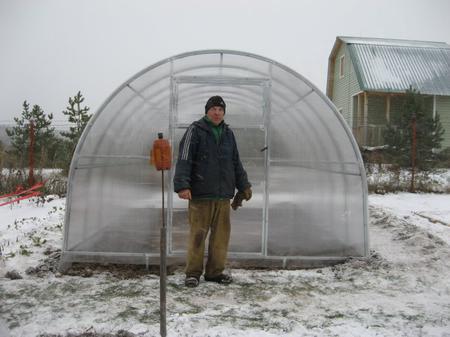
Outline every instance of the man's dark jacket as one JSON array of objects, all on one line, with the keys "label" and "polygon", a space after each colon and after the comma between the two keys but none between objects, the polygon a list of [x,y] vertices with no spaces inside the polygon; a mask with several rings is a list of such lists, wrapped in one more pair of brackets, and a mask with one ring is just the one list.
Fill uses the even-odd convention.
[{"label": "man's dark jacket", "polygon": [[217,143],[210,125],[203,118],[191,124],[185,133],[180,143],[179,151],[174,180],[174,191],[178,192],[184,189],[191,189],[192,199],[199,199],[203,198],[208,199],[232,199],[236,188],[241,192],[246,188],[251,186],[248,181],[247,174],[241,163],[234,135],[232,131],[227,124],[223,123],[223,130],[220,138]]}]

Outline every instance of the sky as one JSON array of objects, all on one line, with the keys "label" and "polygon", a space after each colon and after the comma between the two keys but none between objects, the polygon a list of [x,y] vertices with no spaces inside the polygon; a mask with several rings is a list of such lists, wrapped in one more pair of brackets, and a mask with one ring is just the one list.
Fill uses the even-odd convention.
[{"label": "sky", "polygon": [[0,0],[0,124],[11,123],[14,116],[20,116],[24,99],[32,105],[39,104],[46,113],[53,113],[56,122],[63,122],[65,117],[61,112],[67,105],[68,98],[80,90],[85,97],[85,102],[94,113],[114,90],[137,72],[159,61],[184,52],[207,49],[227,49],[253,53],[272,59],[293,69],[308,79],[321,90],[325,91],[329,55],[337,35],[436,41],[450,43],[450,0],[226,0]]}]

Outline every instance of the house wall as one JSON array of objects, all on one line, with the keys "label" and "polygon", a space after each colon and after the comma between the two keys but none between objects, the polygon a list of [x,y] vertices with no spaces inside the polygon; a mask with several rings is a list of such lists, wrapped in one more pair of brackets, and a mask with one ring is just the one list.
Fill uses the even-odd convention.
[{"label": "house wall", "polygon": [[429,116],[432,117],[433,113],[433,96],[425,96],[423,101],[423,105],[424,113]]},{"label": "house wall", "polygon": [[439,116],[445,132],[443,136],[444,138],[441,145],[442,145],[441,149],[445,149],[446,147],[450,147],[450,96],[437,96],[436,99],[436,111]]},{"label": "house wall", "polygon": [[[387,124],[395,121],[396,116],[400,115],[402,112],[405,96],[404,94],[392,94],[369,93],[368,98],[367,135],[366,145],[371,146],[377,146],[385,144],[383,134]],[[427,114],[431,116],[433,112],[433,96],[425,96],[423,103],[423,111]],[[387,105],[388,95],[390,95],[389,118],[389,122],[387,115]],[[357,120],[358,124],[354,127],[358,131],[362,125],[361,117]]]},{"label": "house wall", "polygon": [[393,122],[394,115],[395,116],[401,114],[401,112],[403,108],[404,100],[404,96],[402,95],[391,95],[390,98],[390,114],[389,121],[390,123]]},{"label": "house wall", "polygon": [[383,125],[387,125],[386,112],[386,95],[369,95],[368,100],[368,124]]},{"label": "house wall", "polygon": [[[391,95],[390,110],[390,114],[391,118],[397,114],[400,114],[402,111],[405,98],[405,94],[399,94],[395,95]],[[431,115],[433,112],[433,96],[425,96],[423,102],[423,108],[425,113]]]},{"label": "house wall", "polygon": [[[333,92],[331,99],[338,109],[342,109],[342,115],[349,126],[352,127],[352,96],[356,93],[360,91],[360,89],[352,63],[350,59],[350,55],[344,43],[339,50],[335,58]],[[340,59],[342,55],[345,55],[344,64],[344,76],[340,78]]]}]

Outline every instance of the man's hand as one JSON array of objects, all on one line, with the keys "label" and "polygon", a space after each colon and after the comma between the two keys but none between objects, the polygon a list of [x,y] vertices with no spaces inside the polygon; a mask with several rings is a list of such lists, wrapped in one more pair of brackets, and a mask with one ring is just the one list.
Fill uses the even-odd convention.
[{"label": "man's hand", "polygon": [[251,199],[252,195],[252,191],[250,187],[249,187],[244,190],[245,191],[240,191],[236,193],[231,204],[231,206],[233,210],[237,210],[238,207],[242,207],[242,203],[244,199],[245,200],[247,201]]},{"label": "man's hand", "polygon": [[244,197],[243,192],[237,192],[232,201],[231,206],[233,210],[237,210],[237,208],[242,206],[242,202],[244,199]]},{"label": "man's hand", "polygon": [[247,188],[243,191],[244,200],[245,199],[247,201],[251,199],[252,195],[252,191],[250,187],[249,187]]},{"label": "man's hand", "polygon": [[179,198],[189,200],[193,199],[192,198],[190,189],[185,189],[178,192],[178,194]]}]

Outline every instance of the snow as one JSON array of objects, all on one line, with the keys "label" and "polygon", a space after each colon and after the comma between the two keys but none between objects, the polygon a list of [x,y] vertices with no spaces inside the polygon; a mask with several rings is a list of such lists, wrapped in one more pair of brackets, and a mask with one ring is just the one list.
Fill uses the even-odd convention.
[{"label": "snow", "polygon": [[370,195],[370,204],[393,213],[398,217],[415,225],[438,237],[450,245],[450,194],[439,195],[433,194],[423,194],[397,193],[399,194],[375,195]]},{"label": "snow", "polygon": [[[181,269],[168,276],[167,312],[168,336],[243,336],[247,337],[260,336],[450,336],[450,227],[443,223],[450,223],[450,194],[419,194],[401,193],[369,196],[370,217],[369,230],[371,253],[368,258],[350,258],[346,263],[328,267],[305,270],[253,270],[233,269],[234,284],[226,286],[202,282],[198,288],[190,289],[183,286],[184,275]],[[137,273],[131,277],[107,267],[90,269],[87,274],[62,275],[51,270],[62,243],[65,199],[54,198],[41,205],[32,200],[0,208],[0,243],[3,253],[0,275],[0,337],[35,337],[41,334],[80,334],[84,332],[113,333],[124,330],[142,337],[159,336],[159,276],[146,273]],[[17,280],[6,278],[5,272],[15,270],[24,278]],[[25,273],[31,267],[40,272]]]}]

